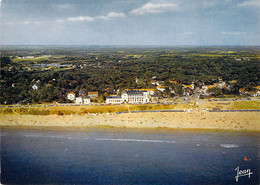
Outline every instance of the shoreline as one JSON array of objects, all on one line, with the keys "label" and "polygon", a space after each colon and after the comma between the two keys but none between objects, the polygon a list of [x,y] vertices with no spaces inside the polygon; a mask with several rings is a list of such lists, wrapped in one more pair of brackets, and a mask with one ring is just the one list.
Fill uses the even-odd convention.
[{"label": "shoreline", "polygon": [[181,131],[186,132],[199,132],[197,133],[206,132],[217,132],[222,133],[220,132],[239,133],[260,133],[260,130],[246,130],[224,129],[219,129],[197,128],[187,128],[183,129],[177,128],[166,128],[168,127],[160,128],[138,128],[117,127],[106,125],[102,125],[104,126],[81,127],[51,127],[41,126],[43,127],[35,126],[0,126],[0,130],[2,131],[6,131],[10,132],[15,131],[40,131],[38,132],[44,131],[65,132],[97,132],[124,133],[135,133],[156,134],[165,134],[177,132]]},{"label": "shoreline", "polygon": [[103,114],[93,115],[89,114],[79,115],[46,115],[48,116],[40,115],[0,115],[1,122],[0,127],[4,129],[22,129],[45,130],[68,130],[76,131],[94,129],[117,129],[122,130],[131,129],[154,130],[197,130],[232,131],[260,132],[260,123],[259,125],[260,116],[259,112],[213,112],[193,111],[191,112],[150,112],[115,114]]}]

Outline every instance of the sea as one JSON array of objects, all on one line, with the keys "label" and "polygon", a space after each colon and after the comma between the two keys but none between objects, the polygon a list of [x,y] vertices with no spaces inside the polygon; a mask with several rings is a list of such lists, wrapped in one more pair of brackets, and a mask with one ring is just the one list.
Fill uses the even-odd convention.
[{"label": "sea", "polygon": [[[260,146],[260,137],[258,132],[195,131],[182,131],[184,130],[150,132],[119,130],[112,130],[60,131],[13,130],[5,129],[1,129],[1,184],[104,184],[152,184],[161,185],[173,184],[184,185],[201,184],[210,185],[216,184],[239,185],[260,184],[259,178]],[[242,160],[247,155],[247,161]]]}]

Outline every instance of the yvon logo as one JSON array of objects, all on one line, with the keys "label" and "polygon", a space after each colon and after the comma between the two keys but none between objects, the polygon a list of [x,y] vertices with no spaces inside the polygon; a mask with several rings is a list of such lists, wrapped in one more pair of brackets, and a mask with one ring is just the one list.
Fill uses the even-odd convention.
[{"label": "yvon logo", "polygon": [[237,183],[239,178],[240,177],[244,176],[248,176],[249,179],[251,177],[249,176],[253,174],[253,171],[252,173],[250,169],[242,170],[239,169],[239,165],[235,170],[237,172],[235,178]]}]

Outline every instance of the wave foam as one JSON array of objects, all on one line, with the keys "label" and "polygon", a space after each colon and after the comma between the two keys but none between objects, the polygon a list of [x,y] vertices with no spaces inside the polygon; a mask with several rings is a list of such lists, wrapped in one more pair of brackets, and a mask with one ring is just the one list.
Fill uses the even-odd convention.
[{"label": "wave foam", "polygon": [[235,144],[234,144],[222,144],[219,146],[226,148],[235,148],[239,146]]},{"label": "wave foam", "polygon": [[101,138],[97,138],[94,140],[103,141],[115,141],[130,142],[143,142],[158,143],[175,143],[175,141],[171,141],[155,140],[148,140],[132,139],[117,139]]}]

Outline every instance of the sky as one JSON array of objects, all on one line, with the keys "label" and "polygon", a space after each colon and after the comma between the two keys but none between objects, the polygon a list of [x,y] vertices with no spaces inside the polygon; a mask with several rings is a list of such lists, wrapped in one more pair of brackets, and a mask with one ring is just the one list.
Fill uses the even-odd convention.
[{"label": "sky", "polygon": [[260,45],[260,0],[0,0],[0,45],[168,45],[174,46],[183,45],[236,45],[240,46],[247,45]]}]

